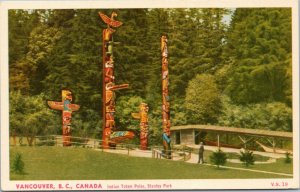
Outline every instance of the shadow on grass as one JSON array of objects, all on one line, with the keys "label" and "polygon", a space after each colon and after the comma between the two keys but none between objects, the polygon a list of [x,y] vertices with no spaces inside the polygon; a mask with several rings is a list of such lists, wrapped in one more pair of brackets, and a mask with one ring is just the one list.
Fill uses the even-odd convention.
[{"label": "shadow on grass", "polygon": [[22,173],[19,172],[17,173],[13,171],[10,171],[10,175],[11,174],[22,176],[29,175],[29,173],[25,172],[20,172]]},{"label": "shadow on grass", "polygon": [[230,169],[222,167],[213,166],[214,171],[215,170],[222,171],[228,171]]}]

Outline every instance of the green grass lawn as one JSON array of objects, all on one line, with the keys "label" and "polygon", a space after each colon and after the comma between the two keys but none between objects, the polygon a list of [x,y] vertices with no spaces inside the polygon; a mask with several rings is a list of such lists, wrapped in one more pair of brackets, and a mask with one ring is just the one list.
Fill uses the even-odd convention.
[{"label": "green grass lawn", "polygon": [[[113,180],[126,179],[208,179],[258,178],[290,178],[284,176],[236,170],[224,169],[219,169],[210,166],[195,164],[191,164],[184,162],[178,162],[167,160],[136,157],[132,157],[125,155],[114,154],[98,151],[91,149],[78,148],[48,147],[10,147],[10,163],[17,152],[21,154],[25,165],[25,174],[19,175],[12,173],[10,175],[10,180],[104,180],[109,179]],[[291,164],[284,164],[282,161],[272,165],[265,165],[270,167],[274,166],[291,167]],[[255,170],[263,165],[256,165]],[[289,174],[289,171],[284,172]]]}]

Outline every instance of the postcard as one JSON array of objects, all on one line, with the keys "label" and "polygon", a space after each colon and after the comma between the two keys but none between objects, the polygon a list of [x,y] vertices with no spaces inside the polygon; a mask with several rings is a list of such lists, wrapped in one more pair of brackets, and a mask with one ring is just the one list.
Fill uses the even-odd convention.
[{"label": "postcard", "polygon": [[151,190],[162,191],[166,190],[275,189],[299,189],[299,0],[248,1],[230,0],[219,1],[145,0],[135,1],[131,0],[91,1],[0,1],[1,47],[1,191],[28,191]]}]

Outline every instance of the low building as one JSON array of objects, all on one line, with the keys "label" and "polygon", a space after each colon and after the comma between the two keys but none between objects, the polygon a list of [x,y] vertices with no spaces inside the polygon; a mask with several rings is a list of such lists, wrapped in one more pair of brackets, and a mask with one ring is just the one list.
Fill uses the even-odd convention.
[{"label": "low building", "polygon": [[[202,142],[208,145],[214,145],[218,146],[239,148],[243,147],[247,148],[247,145],[255,143],[256,144],[267,150],[266,146],[261,143],[268,143],[271,145],[270,149],[274,151],[276,150],[275,147],[281,147],[287,142],[292,143],[293,133],[291,132],[271,131],[262,129],[258,129],[238,128],[221,126],[207,125],[186,125],[182,126],[175,126],[171,127],[171,144],[176,145],[196,145]],[[240,143],[240,146],[237,146],[236,143]]]}]

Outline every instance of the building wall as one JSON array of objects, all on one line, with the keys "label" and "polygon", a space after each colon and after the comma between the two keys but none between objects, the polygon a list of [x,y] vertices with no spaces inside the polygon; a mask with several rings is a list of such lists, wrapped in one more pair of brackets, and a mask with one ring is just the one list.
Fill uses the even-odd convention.
[{"label": "building wall", "polygon": [[[194,137],[195,137],[194,135],[194,131],[193,129],[189,129],[187,130],[180,130],[180,142],[181,145],[191,144],[195,144]],[[176,139],[176,132],[179,132],[179,131],[172,131],[171,138],[171,143],[173,144],[177,144],[175,143]]]},{"label": "building wall", "polygon": [[171,145],[176,145],[176,132],[180,132],[178,131],[174,131],[172,132],[171,133]]}]

